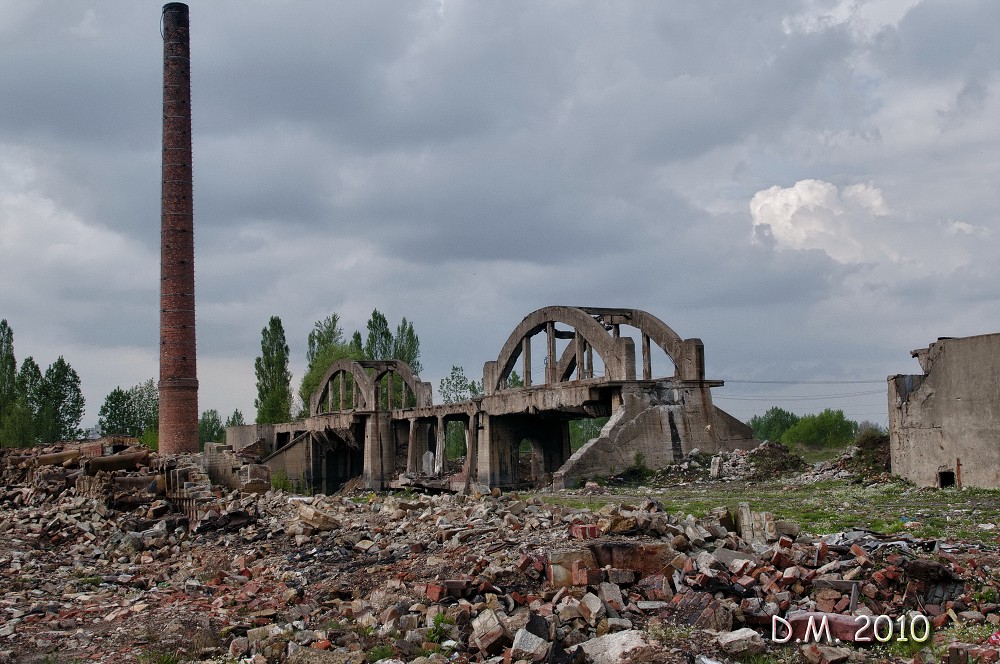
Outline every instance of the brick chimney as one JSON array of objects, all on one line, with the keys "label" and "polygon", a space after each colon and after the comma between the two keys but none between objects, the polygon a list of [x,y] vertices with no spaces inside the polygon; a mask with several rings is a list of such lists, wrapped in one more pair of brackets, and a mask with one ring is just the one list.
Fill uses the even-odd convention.
[{"label": "brick chimney", "polygon": [[167,3],[162,10],[162,32],[164,44],[161,230],[160,354],[159,403],[159,449],[162,454],[198,452],[198,388],[196,357],[191,131],[189,9],[184,3]]}]

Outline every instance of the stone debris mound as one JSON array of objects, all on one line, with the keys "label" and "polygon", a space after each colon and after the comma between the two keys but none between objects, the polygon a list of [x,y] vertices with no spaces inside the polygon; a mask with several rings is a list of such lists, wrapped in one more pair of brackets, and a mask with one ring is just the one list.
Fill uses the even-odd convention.
[{"label": "stone debris mound", "polygon": [[[551,496],[507,494],[435,495],[358,493],[333,496],[230,490],[200,479],[188,459],[122,458],[104,463],[120,468],[87,474],[77,459],[60,461],[57,474],[44,473],[38,457],[67,451],[4,452],[0,456],[0,536],[0,662],[42,662],[53,652],[64,661],[110,662],[151,661],[151,653],[180,653],[177,661],[254,663],[467,662],[688,662],[695,656],[707,663],[733,661],[777,648],[771,630],[779,624],[801,637],[809,621],[824,618],[837,638],[855,641],[855,617],[862,614],[907,622],[922,614],[934,628],[955,622],[1000,624],[996,597],[982,592],[997,556],[980,548],[860,530],[817,536],[744,502],[716,508],[701,518],[671,514],[667,506],[648,498],[592,509],[556,503]],[[798,646],[807,661],[842,661],[842,645],[807,643]],[[170,490],[165,476],[185,468],[186,485]],[[988,662],[995,649],[955,651]],[[72,484],[62,474],[80,473]]]}]

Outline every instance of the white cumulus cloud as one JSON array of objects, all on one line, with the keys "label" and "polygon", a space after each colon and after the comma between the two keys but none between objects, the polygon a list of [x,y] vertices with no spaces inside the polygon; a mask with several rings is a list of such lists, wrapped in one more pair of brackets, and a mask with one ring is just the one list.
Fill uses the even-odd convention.
[{"label": "white cumulus cloud", "polygon": [[887,216],[890,211],[879,189],[869,184],[853,184],[840,189],[832,183],[813,179],[799,180],[791,187],[784,188],[777,185],[757,192],[750,202],[755,240],[760,241],[768,237],[780,248],[800,250],[819,249],[840,263],[854,263],[894,256],[893,252],[871,240],[869,230],[879,223],[879,218]]}]

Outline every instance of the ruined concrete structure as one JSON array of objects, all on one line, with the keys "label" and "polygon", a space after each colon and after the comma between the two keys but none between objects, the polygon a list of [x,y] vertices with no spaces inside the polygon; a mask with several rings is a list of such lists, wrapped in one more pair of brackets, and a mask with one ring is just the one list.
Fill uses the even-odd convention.
[{"label": "ruined concrete structure", "polygon": [[181,3],[169,3],[162,8],[162,28],[164,45],[161,227],[160,351],[159,404],[159,450],[165,454],[198,452],[198,385],[196,365],[192,159],[190,89],[189,7]]},{"label": "ruined concrete structure", "polygon": [[[552,306],[530,313],[509,336],[496,359],[485,364],[483,372],[484,394],[466,402],[432,405],[431,388],[400,361],[339,361],[330,366],[311,399],[309,418],[277,425],[249,425],[227,429],[227,445],[237,451],[254,444],[261,445],[264,464],[321,492],[331,492],[348,480],[359,476],[371,488],[412,485],[452,489],[573,485],[588,477],[604,476],[629,467],[639,459],[652,468],[670,464],[696,448],[708,453],[753,444],[750,428],[713,405],[710,390],[724,382],[704,378],[704,347],[700,339],[683,339],[656,317],[636,309]],[[446,476],[445,433],[447,422],[460,422],[465,432],[466,454],[461,472]],[[610,416],[599,435],[574,453],[570,451],[570,420]],[[545,383],[531,383],[532,337],[545,333]],[[652,349],[659,347],[674,366],[674,375],[653,377]],[[509,387],[509,378],[520,362],[525,386]],[[636,328],[641,347],[637,358],[634,339],[622,333],[622,327]]]},{"label": "ruined concrete structure", "polygon": [[922,486],[955,486],[1000,487],[1000,333],[960,338],[941,338],[926,348],[912,351],[911,355],[919,361],[923,374],[889,376],[888,381],[888,400],[891,461],[893,473]]}]

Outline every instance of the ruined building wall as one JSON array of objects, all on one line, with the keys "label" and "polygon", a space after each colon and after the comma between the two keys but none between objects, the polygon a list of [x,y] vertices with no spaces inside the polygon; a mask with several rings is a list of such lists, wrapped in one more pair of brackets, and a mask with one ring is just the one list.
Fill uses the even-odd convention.
[{"label": "ruined building wall", "polygon": [[961,338],[941,339],[927,347],[913,352],[924,370],[924,374],[889,376],[888,384],[890,445],[892,469],[894,473],[921,486],[940,486],[953,482],[962,486],[1000,487],[1000,333]]}]

